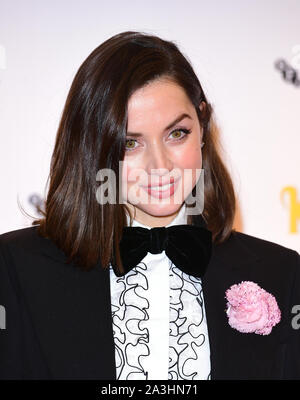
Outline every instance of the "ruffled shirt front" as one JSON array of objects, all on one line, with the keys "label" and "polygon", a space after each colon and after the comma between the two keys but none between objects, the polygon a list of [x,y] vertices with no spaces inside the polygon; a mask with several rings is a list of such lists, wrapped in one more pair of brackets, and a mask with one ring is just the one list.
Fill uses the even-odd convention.
[{"label": "ruffled shirt front", "polygon": [[[176,267],[163,251],[159,254],[152,254],[148,252],[142,261],[124,276],[118,278],[110,265],[111,305],[115,348],[116,376],[118,380],[203,380],[210,379],[210,351],[201,279],[184,273]],[[185,203],[175,218],[168,226],[188,223]],[[133,219],[133,225],[151,229]]]}]

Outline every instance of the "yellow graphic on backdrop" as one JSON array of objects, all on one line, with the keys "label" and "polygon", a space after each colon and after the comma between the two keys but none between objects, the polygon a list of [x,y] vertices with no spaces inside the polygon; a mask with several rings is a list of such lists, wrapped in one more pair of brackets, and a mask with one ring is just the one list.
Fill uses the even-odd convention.
[{"label": "yellow graphic on backdrop", "polygon": [[297,199],[297,189],[291,186],[287,186],[282,189],[281,194],[281,200],[283,204],[284,202],[284,198],[285,194],[287,194],[289,199],[289,205],[288,203],[289,211],[289,232],[292,233],[297,233],[297,223],[300,219],[300,203]]}]

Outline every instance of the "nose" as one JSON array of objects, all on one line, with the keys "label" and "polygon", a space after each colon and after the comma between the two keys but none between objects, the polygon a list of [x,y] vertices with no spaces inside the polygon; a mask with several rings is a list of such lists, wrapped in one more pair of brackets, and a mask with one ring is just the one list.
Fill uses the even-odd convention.
[{"label": "nose", "polygon": [[147,155],[147,164],[146,168],[148,173],[151,174],[151,170],[154,169],[159,170],[158,173],[163,175],[167,173],[173,169],[173,167],[172,154],[165,147],[162,143],[154,143],[149,149]]}]

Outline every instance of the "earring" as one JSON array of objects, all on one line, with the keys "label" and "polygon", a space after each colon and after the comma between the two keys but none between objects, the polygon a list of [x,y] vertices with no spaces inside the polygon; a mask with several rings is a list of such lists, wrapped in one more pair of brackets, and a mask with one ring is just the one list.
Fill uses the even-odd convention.
[{"label": "earring", "polygon": [[202,142],[201,144],[201,148],[204,146],[205,142]]}]

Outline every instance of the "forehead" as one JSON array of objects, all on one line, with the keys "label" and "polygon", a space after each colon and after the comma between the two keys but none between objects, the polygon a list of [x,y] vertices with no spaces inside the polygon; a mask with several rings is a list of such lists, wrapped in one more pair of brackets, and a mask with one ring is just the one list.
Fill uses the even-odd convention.
[{"label": "forehead", "polygon": [[137,90],[133,93],[128,102],[128,128],[130,125],[130,130],[150,124],[164,124],[172,121],[181,113],[187,113],[191,114],[194,107],[187,96],[183,88],[176,83],[164,80],[156,80]]}]

